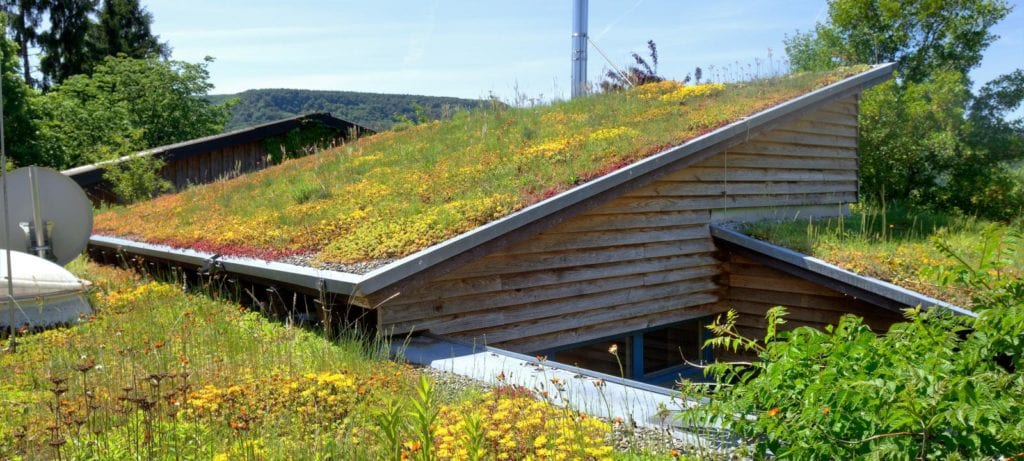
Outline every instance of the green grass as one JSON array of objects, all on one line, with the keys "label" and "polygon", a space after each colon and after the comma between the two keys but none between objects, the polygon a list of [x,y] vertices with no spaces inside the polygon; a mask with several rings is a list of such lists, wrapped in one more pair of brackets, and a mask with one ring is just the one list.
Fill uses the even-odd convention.
[{"label": "green grass", "polygon": [[201,186],[130,207],[110,209],[96,216],[96,232],[227,254],[275,258],[298,253],[316,255],[319,261],[348,262],[403,256],[509,214],[531,204],[738,119],[864,70],[859,68],[823,73],[812,73],[726,85],[683,86],[673,81],[647,85],[623,92],[602,94],[535,108],[512,108],[502,105],[455,113],[450,119],[379,134],[331,151],[286,162],[279,166],[228,181]]},{"label": "green grass", "polygon": [[[910,209],[899,205],[884,207],[854,206],[851,216],[817,221],[762,222],[748,226],[745,231],[755,237],[823,259],[855,272],[891,282],[961,306],[971,306],[974,290],[949,278],[952,268],[957,267],[957,261],[940,248],[940,244],[951,249],[973,267],[984,266],[989,270],[1012,277],[1024,277],[1024,218],[1019,217],[1011,223],[995,223],[964,216]],[[996,247],[987,246],[988,242],[998,242]]]}]

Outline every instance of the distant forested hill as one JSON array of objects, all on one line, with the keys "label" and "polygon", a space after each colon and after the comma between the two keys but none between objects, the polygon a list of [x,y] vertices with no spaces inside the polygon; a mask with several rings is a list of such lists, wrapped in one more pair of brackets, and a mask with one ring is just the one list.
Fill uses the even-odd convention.
[{"label": "distant forested hill", "polygon": [[311,112],[328,112],[337,117],[377,130],[387,129],[396,123],[395,115],[401,115],[416,121],[416,105],[420,105],[430,119],[440,118],[446,111],[478,106],[483,101],[457,98],[410,95],[287,89],[258,89],[227,95],[212,95],[207,98],[215,104],[236,97],[240,100],[234,107],[226,129],[233,130]]}]

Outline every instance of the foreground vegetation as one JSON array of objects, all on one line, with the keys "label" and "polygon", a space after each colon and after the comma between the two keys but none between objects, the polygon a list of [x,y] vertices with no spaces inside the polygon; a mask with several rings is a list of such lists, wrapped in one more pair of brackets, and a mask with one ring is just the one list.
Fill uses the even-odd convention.
[{"label": "foreground vegetation", "polygon": [[883,206],[854,206],[851,216],[817,221],[763,222],[748,226],[745,231],[755,237],[814,256],[858,273],[888,281],[954,304],[970,307],[979,287],[953,280],[952,269],[961,266],[963,258],[991,271],[993,276],[1024,278],[1024,216],[1009,223],[992,222],[970,217],[922,210],[900,205]]},{"label": "foreground vegetation", "polygon": [[486,109],[457,112],[450,120],[419,125],[406,130],[382,133],[329,152],[303,158],[234,180],[205,185],[126,208],[116,208],[96,216],[96,232],[221,253],[275,258],[298,253],[315,254],[319,262],[349,262],[403,256],[503,216],[562,191],[738,119],[866,69],[861,67],[734,84],[685,85],[671,81],[640,86],[625,92],[606,93],[531,109],[511,109],[498,104]]},{"label": "foreground vegetation", "polygon": [[[824,331],[803,327],[784,332],[786,308],[779,306],[768,311],[766,338],[744,339],[736,330],[736,315],[731,312],[711,326],[715,337],[708,342],[715,347],[751,352],[761,360],[752,363],[714,364],[708,370],[720,385],[712,389],[691,385],[683,386],[691,395],[711,397],[710,403],[683,414],[682,419],[693,424],[717,418],[725,419],[731,431],[753,449],[758,458],[771,453],[782,458],[817,459],[1015,459],[1024,456],[1024,322],[1024,282],[1020,276],[1021,229],[954,219],[958,227],[951,233],[937,232],[931,241],[941,256],[932,255],[917,243],[897,242],[908,235],[905,229],[897,235],[896,225],[876,228],[884,242],[866,240],[871,228],[863,224],[862,234],[844,233],[831,237],[853,240],[847,253],[874,254],[881,247],[922,251],[921,258],[940,257],[944,259],[929,264],[939,278],[941,287],[954,288],[970,297],[969,304],[978,316],[955,315],[940,309],[908,309],[906,322],[894,324],[884,335],[874,332],[857,317],[848,315]],[[752,415],[747,418],[735,418],[729,415]]]},{"label": "foreground vegetation", "polygon": [[531,392],[506,389],[440,392],[430,379],[408,366],[387,360],[383,355],[387,345],[350,335],[331,341],[303,328],[273,322],[234,303],[182,291],[181,286],[144,280],[131,272],[78,262],[75,270],[99,286],[93,297],[96,314],[81,318],[75,326],[20,336],[17,352],[0,354],[0,459],[507,459],[610,458],[610,424],[533,398]]}]

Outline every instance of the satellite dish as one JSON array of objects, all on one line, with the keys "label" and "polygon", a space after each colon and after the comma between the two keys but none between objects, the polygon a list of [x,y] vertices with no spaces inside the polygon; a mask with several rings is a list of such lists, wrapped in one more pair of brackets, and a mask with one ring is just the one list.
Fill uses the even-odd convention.
[{"label": "satellite dish", "polygon": [[9,217],[0,216],[0,231],[5,227],[9,232],[11,250],[43,257],[63,266],[78,256],[85,249],[92,231],[93,215],[91,203],[81,188],[70,178],[52,169],[34,166],[29,166],[9,172],[0,182],[7,181]]}]

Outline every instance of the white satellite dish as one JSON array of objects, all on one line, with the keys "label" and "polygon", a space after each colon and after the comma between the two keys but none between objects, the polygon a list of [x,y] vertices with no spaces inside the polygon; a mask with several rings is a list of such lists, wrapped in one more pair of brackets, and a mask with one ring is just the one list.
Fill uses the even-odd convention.
[{"label": "white satellite dish", "polygon": [[11,239],[10,246],[11,250],[35,255],[53,261],[62,266],[74,259],[85,249],[92,230],[93,216],[91,203],[82,190],[72,179],[50,168],[31,166],[9,172],[0,182],[0,188],[6,180],[7,199],[9,210],[6,219],[0,212],[0,231],[6,226]]}]

